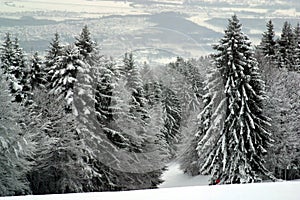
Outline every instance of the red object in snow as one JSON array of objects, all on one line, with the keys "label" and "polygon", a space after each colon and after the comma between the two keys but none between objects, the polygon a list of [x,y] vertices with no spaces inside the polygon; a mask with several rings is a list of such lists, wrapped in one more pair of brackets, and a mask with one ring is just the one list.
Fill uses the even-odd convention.
[{"label": "red object in snow", "polygon": [[220,183],[220,179],[217,179],[216,182],[216,184],[219,184]]}]

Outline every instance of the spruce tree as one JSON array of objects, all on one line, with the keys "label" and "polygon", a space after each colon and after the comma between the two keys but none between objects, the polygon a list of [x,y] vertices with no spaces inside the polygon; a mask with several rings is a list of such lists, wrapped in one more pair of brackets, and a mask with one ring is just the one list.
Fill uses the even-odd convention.
[{"label": "spruce tree", "polygon": [[90,57],[92,52],[95,51],[96,44],[95,43],[91,38],[90,36],[91,34],[89,30],[87,25],[85,25],[82,30],[81,34],[79,36],[75,37],[76,41],[75,42],[75,46],[77,46],[79,50],[81,55],[85,58]]},{"label": "spruce tree", "polygon": [[154,106],[160,102],[162,98],[162,88],[161,84],[157,81],[150,81],[152,82],[145,83],[143,88],[145,93],[145,98],[147,102],[147,106],[148,104],[150,108]]},{"label": "spruce tree", "polygon": [[22,49],[21,49],[19,45],[18,38],[17,39],[16,37],[14,41],[12,41],[9,33],[7,33],[4,40],[1,50],[2,50],[1,57],[1,68],[3,69],[3,73],[6,74],[6,78],[9,83],[9,86],[10,90],[14,97],[13,101],[20,102],[18,103],[22,102],[25,97],[23,90],[23,87],[25,83],[26,79],[26,71],[25,56]]},{"label": "spruce tree", "polygon": [[[144,90],[138,69],[134,61],[132,54],[126,54],[124,60],[124,64],[121,68],[123,73],[116,88],[115,93],[119,96],[118,105],[121,112],[115,113],[115,117],[113,122],[114,126],[114,131],[110,135],[115,137],[109,137],[111,142],[118,148],[126,150],[127,154],[122,156],[119,160],[124,160],[125,165],[124,169],[117,169],[123,178],[119,179],[120,183],[116,184],[125,189],[156,188],[159,183],[161,183],[160,177],[164,165],[162,162],[163,156],[159,154],[163,151],[160,147],[163,145],[159,139],[160,135],[157,129],[151,125],[162,125],[155,119],[151,119],[144,95]],[[133,184],[125,185],[129,180],[131,180]],[[125,161],[123,157],[127,158]]]},{"label": "spruce tree", "polygon": [[273,20],[269,20],[266,25],[267,29],[267,31],[263,33],[261,42],[260,47],[264,56],[265,56],[272,59],[275,55],[275,47],[276,43],[274,38],[275,36],[274,27],[272,21]]},{"label": "spruce tree", "polygon": [[13,100],[19,103],[26,101],[28,94],[27,96],[28,91],[26,86],[28,71],[25,55],[22,48],[20,47],[18,38],[15,38],[15,39],[12,44],[13,50],[13,54],[12,65],[10,66],[8,74],[9,74],[8,79],[9,79],[11,92],[15,98]]},{"label": "spruce tree", "polygon": [[126,83],[125,87],[130,91],[132,100],[131,99],[130,106],[130,112],[133,116],[134,117],[140,118],[144,120],[148,117],[145,103],[144,92],[142,81],[140,78],[140,76],[138,68],[135,63],[132,53],[127,54],[126,52],[123,62],[124,61],[123,71],[124,73],[124,77],[126,81]]},{"label": "spruce tree", "polygon": [[115,90],[119,77],[117,69],[116,64],[112,59],[102,58],[103,59],[99,59],[99,61],[97,64],[97,73],[96,71],[97,78],[97,83],[95,95],[96,95],[96,108],[95,108],[98,113],[98,118],[99,120],[103,125],[106,124],[106,127],[111,121],[112,123],[115,113],[116,112],[120,112],[120,110],[117,105],[117,101],[118,96],[114,94]]},{"label": "spruce tree", "polygon": [[[207,145],[201,148],[205,148],[201,151],[209,151],[207,148],[210,148],[210,144],[212,145],[216,142],[216,138],[218,138],[218,134],[214,134],[217,132],[221,132],[222,127],[221,123],[222,123],[224,117],[219,117],[218,114],[222,114],[222,110],[226,104],[224,104],[223,100],[225,96],[223,92],[224,88],[222,78],[218,69],[213,69],[208,73],[205,83],[204,81],[205,86],[204,90],[206,94],[203,96],[203,100],[204,106],[201,112],[197,117],[197,121],[196,125],[195,130],[191,130],[194,132],[194,136],[187,147],[183,152],[183,155],[180,161],[181,167],[185,173],[192,175],[196,175],[200,174],[200,170],[206,159],[207,154],[202,154],[198,153],[197,149],[200,141],[205,134],[210,136],[207,136]],[[213,123],[215,127],[211,127]]]},{"label": "spruce tree", "polygon": [[27,159],[30,155],[30,151],[29,153],[28,150],[31,145],[30,141],[26,141],[26,131],[21,129],[20,123],[22,109],[20,105],[11,101],[14,99],[10,93],[6,80],[5,82],[5,75],[1,73],[0,76],[0,117],[0,147],[1,151],[0,156],[0,196],[28,194],[30,193],[29,183],[26,177],[27,172],[30,168],[30,164]]},{"label": "spruce tree", "polygon": [[181,58],[177,58],[176,62],[168,64],[169,71],[177,78],[172,81],[171,89],[175,91],[176,95],[180,101],[181,105],[181,112],[182,120],[185,121],[189,119],[191,113],[198,112],[201,105],[201,97],[203,94],[203,88],[202,84],[203,80],[202,76],[199,70],[195,64],[191,62],[191,60],[186,61]]},{"label": "spruce tree", "polygon": [[280,67],[284,67],[290,70],[293,70],[294,68],[295,62],[294,58],[295,48],[295,38],[294,33],[292,29],[292,27],[290,23],[286,21],[283,26],[281,36],[279,40],[278,39],[277,52],[278,66]]},{"label": "spruce tree", "polygon": [[63,51],[63,46],[61,45],[60,38],[59,34],[56,32],[54,36],[54,37],[50,43],[49,50],[48,48],[47,53],[45,57],[45,72],[47,73],[46,78],[47,83],[46,84],[47,87],[51,87],[51,79],[53,75],[54,71],[52,70],[51,69],[58,60],[59,56],[61,56]]},{"label": "spruce tree", "polygon": [[287,180],[295,179],[300,177],[300,169],[299,171],[300,161],[299,145],[300,139],[299,135],[300,121],[300,107],[299,103],[300,95],[299,91],[300,79],[300,74],[296,72],[285,69],[273,69],[265,72],[268,78],[267,93],[269,97],[266,103],[266,113],[270,116],[272,116],[272,131],[275,142],[272,149],[268,153],[268,163],[273,171],[276,178]]},{"label": "spruce tree", "polygon": [[62,99],[58,99],[56,95],[52,95],[43,90],[37,90],[38,95],[34,95],[35,106],[33,110],[41,115],[41,124],[42,128],[40,132],[36,133],[34,139],[37,146],[34,155],[34,164],[30,174],[30,181],[33,194],[66,193],[93,191],[97,186],[93,184],[93,178],[101,178],[101,176],[89,162],[93,158],[91,146],[85,144],[90,144],[93,137],[89,135],[82,129],[82,125],[78,123],[76,117],[71,113],[65,113],[65,101]]},{"label": "spruce tree", "polygon": [[30,64],[29,68],[30,68],[28,73],[27,80],[28,86],[29,86],[31,91],[37,88],[42,88],[46,82],[46,75],[43,63],[41,58],[38,54],[38,52],[35,52],[32,56],[30,60]]},{"label": "spruce tree", "polygon": [[182,119],[181,114],[181,108],[180,103],[175,93],[170,89],[166,87],[164,87],[162,91],[162,107],[164,123],[164,128],[162,131],[164,135],[164,140],[165,140],[167,144],[168,150],[170,153],[171,157],[175,156],[176,152],[176,144],[178,144],[180,140],[181,135],[180,132],[180,127]]},{"label": "spruce tree", "polygon": [[298,22],[297,25],[294,30],[295,42],[294,59],[295,61],[294,66],[294,70],[296,71],[300,71],[300,25]]},{"label": "spruce tree", "polygon": [[74,88],[75,82],[78,82],[77,78],[78,72],[82,72],[84,69],[84,64],[81,59],[78,48],[72,45],[70,45],[65,47],[63,53],[58,59],[49,72],[49,73],[54,75],[51,78],[50,94],[58,95],[60,99],[64,98],[66,101],[66,107],[69,111],[70,110],[73,104],[74,92]]},{"label": "spruce tree", "polygon": [[[210,92],[206,95],[208,99],[206,106],[215,105],[209,109],[209,116],[205,110],[200,116],[202,129],[197,146],[198,155],[204,158],[204,162],[200,162],[200,172],[204,174],[212,174],[211,182],[213,185],[218,178],[221,184],[228,183],[247,183],[260,181],[264,175],[270,175],[264,164],[264,156],[267,152],[268,146],[271,141],[270,134],[268,130],[269,123],[268,118],[263,115],[264,83],[261,79],[258,71],[257,62],[254,57],[250,42],[248,38],[241,30],[241,24],[235,14],[230,20],[224,36],[214,48],[217,52],[214,56],[215,64],[221,76],[221,87],[217,93]],[[214,91],[220,81],[213,80],[208,83],[211,91]]]},{"label": "spruce tree", "polygon": [[[110,141],[108,141],[105,135],[103,127],[96,118],[97,114],[95,107],[97,100],[95,97],[96,81],[98,62],[96,58],[101,57],[95,49],[89,49],[88,54],[84,46],[78,45],[76,42],[77,45],[67,47],[53,67],[54,75],[52,79],[54,87],[50,91],[50,93],[59,95],[67,100],[67,110],[66,115],[70,115],[74,120],[70,125],[75,123],[76,127],[74,134],[79,136],[70,140],[71,144],[75,142],[81,142],[82,148],[78,155],[82,152],[86,155],[79,164],[91,168],[87,168],[91,173],[86,174],[86,178],[79,182],[83,187],[78,189],[85,191],[97,191],[120,190],[117,184],[117,176],[113,169],[111,169],[109,165],[111,160],[114,163],[118,162],[116,155],[116,149]],[[86,44],[90,38],[82,37],[81,44]],[[83,171],[78,171],[77,168],[75,172],[81,176],[80,173],[86,173]]]},{"label": "spruce tree", "polygon": [[[148,129],[145,128],[146,123],[141,119],[141,115],[132,101],[133,97],[132,89],[126,85],[126,90],[123,94],[128,94],[130,101],[123,101],[120,95],[116,88],[119,77],[118,71],[113,60],[101,59],[101,56],[94,46],[94,42],[90,40],[90,37],[81,37],[81,41],[85,40],[84,44],[93,44],[89,46],[78,46],[82,60],[86,65],[85,70],[91,68],[93,72],[90,76],[96,75],[93,80],[97,82],[92,87],[96,92],[84,95],[91,100],[83,105],[81,115],[79,111],[78,119],[86,115],[90,115],[88,119],[79,121],[84,122],[84,126],[81,131],[87,131],[84,135],[88,135],[85,139],[89,147],[92,147],[95,156],[90,158],[91,164],[102,176],[101,178],[93,178],[95,188],[99,190],[123,190],[145,188],[152,188],[161,182],[159,178],[161,174],[161,169],[147,169],[148,165],[152,166],[150,160],[155,163],[160,157],[156,153],[153,159],[140,153],[144,152],[147,156],[147,150],[151,150],[149,143],[151,136],[146,134]],[[86,93],[87,89],[82,88],[83,83],[88,83],[89,78],[83,78],[84,73],[81,73],[81,78],[75,88],[79,92],[75,95],[82,101],[81,93]],[[90,109],[88,113],[84,111],[87,105],[93,105],[95,101],[96,110]],[[75,108],[79,105],[75,97]],[[139,89],[141,96],[143,98],[143,91]],[[126,83],[130,80],[126,76]],[[133,76],[133,80],[139,80]],[[80,34],[84,36],[90,34]],[[127,183],[132,181],[132,185]],[[135,75],[139,76],[138,71]],[[102,141],[101,143],[96,141]]]},{"label": "spruce tree", "polygon": [[13,68],[11,73],[13,73],[15,77],[19,80],[21,80],[24,75],[24,71],[26,67],[25,60],[25,56],[22,48],[20,47],[18,38],[15,38],[14,43],[13,41],[14,54],[13,65],[14,63],[14,68]]},{"label": "spruce tree", "polygon": [[10,33],[6,33],[4,39],[3,43],[1,47],[1,68],[3,69],[3,73],[5,74],[9,73],[10,69],[13,64],[14,54],[13,42],[12,42]]}]

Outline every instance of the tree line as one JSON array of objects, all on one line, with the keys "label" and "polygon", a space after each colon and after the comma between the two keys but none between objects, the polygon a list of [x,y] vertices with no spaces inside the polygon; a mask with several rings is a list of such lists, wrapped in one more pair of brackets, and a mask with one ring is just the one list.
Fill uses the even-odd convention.
[{"label": "tree line", "polygon": [[170,79],[161,80],[150,66],[146,65],[141,67],[137,65],[131,53],[126,53],[121,64],[117,64],[115,59],[102,55],[97,45],[92,39],[87,26],[85,26],[72,44],[62,46],[58,32],[54,36],[44,57],[40,56],[37,51],[29,58],[19,45],[18,39],[13,40],[9,32],[5,35],[1,50],[1,82],[3,99],[1,106],[11,112],[1,111],[4,119],[10,119],[1,123],[3,130],[1,147],[5,155],[1,163],[7,165],[1,168],[3,173],[0,190],[1,195],[36,194],[101,191],[114,191],[134,189],[155,188],[162,182],[161,175],[165,168],[165,164],[176,155],[176,146],[179,142],[181,137],[181,124],[183,120],[182,113],[188,114],[189,105],[183,106],[187,102],[176,95],[179,87],[171,87],[174,82],[178,86],[183,82],[188,85],[186,76],[192,76],[188,71],[193,71],[193,79],[196,84],[187,90],[181,96],[187,99],[200,98],[193,95],[201,88],[196,76],[200,76],[199,70],[189,62],[179,59],[163,71],[165,75],[171,71],[182,79],[180,84],[169,75]]},{"label": "tree line", "polygon": [[83,27],[82,31],[75,39],[74,44],[62,45],[58,32],[54,36],[44,57],[37,52],[29,58],[22,49],[17,38],[13,39],[9,32],[5,36],[1,47],[0,62],[1,67],[0,86],[0,134],[1,146],[0,167],[1,173],[0,192],[1,196],[8,195],[109,191],[155,188],[162,182],[161,176],[170,160],[179,156],[182,170],[191,175],[211,175],[210,184],[246,183],[261,181],[265,179],[292,179],[299,178],[299,115],[299,59],[300,31],[299,24],[293,29],[288,22],[284,23],[281,36],[276,40],[272,21],[267,22],[267,31],[263,33],[261,44],[254,48],[249,39],[242,31],[242,26],[235,14],[230,20],[223,38],[213,47],[216,52],[208,57],[186,60],[178,57],[176,61],[162,67],[154,67],[147,64],[139,66],[132,53],[125,53],[120,64],[114,58],[102,55],[97,43],[92,38],[87,26]]}]

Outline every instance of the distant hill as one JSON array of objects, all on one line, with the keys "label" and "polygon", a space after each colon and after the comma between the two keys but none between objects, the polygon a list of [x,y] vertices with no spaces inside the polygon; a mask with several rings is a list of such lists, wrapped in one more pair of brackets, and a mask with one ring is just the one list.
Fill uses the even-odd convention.
[{"label": "distant hill", "polygon": [[18,19],[6,18],[0,17],[0,25],[3,26],[11,27],[12,26],[35,26],[46,25],[57,24],[57,22],[53,20],[41,19],[35,19],[34,17],[28,16],[24,16]]}]

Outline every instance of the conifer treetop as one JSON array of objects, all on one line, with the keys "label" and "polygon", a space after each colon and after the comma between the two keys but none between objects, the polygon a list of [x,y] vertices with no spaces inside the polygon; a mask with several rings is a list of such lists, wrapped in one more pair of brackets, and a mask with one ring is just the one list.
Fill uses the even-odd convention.
[{"label": "conifer treetop", "polygon": [[54,35],[54,37],[50,43],[50,47],[48,51],[47,52],[46,59],[49,60],[50,60],[56,57],[61,55],[62,54],[62,50],[63,48],[61,44],[60,43],[60,37],[58,33],[56,32]]},{"label": "conifer treetop", "polygon": [[273,26],[272,20],[269,20],[266,25],[267,29],[266,32],[264,32],[262,36],[262,40],[260,46],[261,49],[264,55],[265,56],[270,57],[275,55],[275,47],[276,43],[274,37],[275,39],[274,24]]},{"label": "conifer treetop", "polygon": [[75,40],[75,45],[79,48],[80,54],[83,55],[84,58],[87,58],[95,49],[96,44],[95,43],[91,38],[91,34],[89,30],[87,25],[85,25],[82,30],[81,34],[79,36],[75,37],[76,41]]}]

